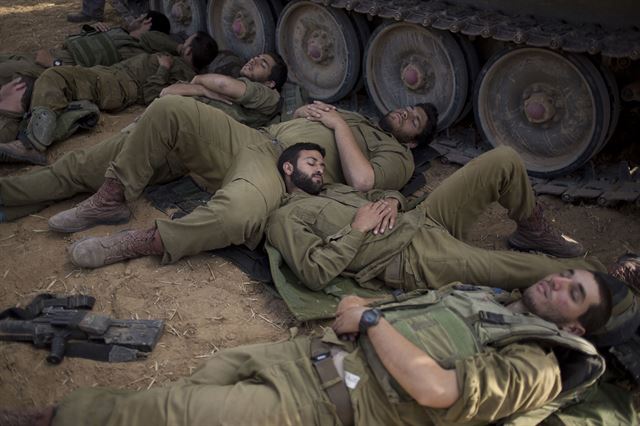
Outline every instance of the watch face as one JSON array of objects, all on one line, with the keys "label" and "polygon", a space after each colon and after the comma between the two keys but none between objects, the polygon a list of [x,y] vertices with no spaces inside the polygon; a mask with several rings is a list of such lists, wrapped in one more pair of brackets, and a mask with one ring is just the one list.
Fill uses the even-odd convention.
[{"label": "watch face", "polygon": [[375,311],[371,310],[368,310],[363,313],[363,317],[362,318],[365,323],[369,325],[372,325],[377,323],[378,315]]}]

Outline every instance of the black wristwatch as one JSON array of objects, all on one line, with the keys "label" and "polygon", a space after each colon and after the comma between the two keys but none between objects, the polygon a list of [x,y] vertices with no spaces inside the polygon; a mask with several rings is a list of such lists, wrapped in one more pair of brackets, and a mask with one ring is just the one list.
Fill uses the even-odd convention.
[{"label": "black wristwatch", "polygon": [[384,316],[382,312],[378,309],[374,308],[372,309],[368,309],[364,311],[360,319],[359,324],[359,330],[361,334],[366,334],[367,330],[371,327],[376,326],[379,322],[380,318]]},{"label": "black wristwatch", "polygon": [[53,62],[53,66],[62,66],[63,64],[62,60],[58,59],[54,59]]}]

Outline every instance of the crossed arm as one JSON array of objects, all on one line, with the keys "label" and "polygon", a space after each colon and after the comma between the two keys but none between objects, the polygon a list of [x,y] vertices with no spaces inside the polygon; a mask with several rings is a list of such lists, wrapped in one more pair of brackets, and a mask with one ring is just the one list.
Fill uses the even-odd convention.
[{"label": "crossed arm", "polygon": [[[448,370],[443,368],[431,357],[408,340],[393,328],[385,319],[381,318],[377,326],[370,328],[367,334],[379,358],[388,371],[402,387],[406,391],[422,406],[434,408],[449,408],[461,397],[455,369]],[[358,325],[363,312],[368,308],[367,304],[371,301],[355,296],[348,296],[341,301],[337,309],[333,330],[342,335],[351,335],[358,332]]]},{"label": "crossed arm", "polygon": [[356,142],[352,132],[349,126],[337,111],[335,107],[316,100],[314,103],[303,106],[294,112],[294,118],[306,118],[311,121],[320,122],[334,131],[336,143],[340,158],[343,174],[347,184],[360,191],[367,191],[373,189],[375,182],[375,177],[373,167]]},{"label": "crossed arm", "polygon": [[[515,343],[499,349],[486,349],[469,357],[457,360],[453,369],[444,369],[430,356],[405,338],[382,317],[379,324],[368,329],[367,335],[383,365],[399,384],[421,405],[428,408],[440,408],[445,410],[431,412],[449,425],[473,421],[490,423],[513,414],[538,408],[554,400],[563,389],[558,362],[553,352],[534,343]],[[373,300],[349,295],[339,303],[333,328],[342,338],[354,339],[362,313]]]},{"label": "crossed arm", "polygon": [[231,104],[241,98],[245,94],[247,87],[243,81],[224,75],[212,73],[210,74],[196,75],[190,83],[177,83],[162,90],[161,96],[172,94],[186,96],[202,96]]}]

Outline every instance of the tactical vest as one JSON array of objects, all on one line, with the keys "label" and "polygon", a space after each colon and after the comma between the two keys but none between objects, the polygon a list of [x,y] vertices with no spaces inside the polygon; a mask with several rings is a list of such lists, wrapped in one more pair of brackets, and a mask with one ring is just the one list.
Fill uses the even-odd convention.
[{"label": "tactical vest", "polygon": [[[581,338],[560,330],[556,325],[531,314],[516,314],[497,302],[510,294],[498,289],[457,284],[402,301],[378,306],[384,313],[386,320],[402,335],[433,358],[445,369],[455,368],[455,360],[467,358],[488,348],[501,348],[513,343],[535,342],[545,347],[553,348],[557,355],[559,351],[571,353],[571,356],[558,356],[562,378],[563,390],[561,396],[587,388],[605,371],[604,361],[593,345]],[[391,376],[382,364],[367,337],[363,336],[361,344],[370,366],[390,401],[395,403],[412,400],[409,396]]]},{"label": "tactical vest", "polygon": [[109,34],[104,32],[95,32],[93,33],[86,33],[70,36],[66,39],[64,47],[71,52],[76,64],[86,67],[98,65],[108,66],[119,62],[121,58],[116,45]]}]

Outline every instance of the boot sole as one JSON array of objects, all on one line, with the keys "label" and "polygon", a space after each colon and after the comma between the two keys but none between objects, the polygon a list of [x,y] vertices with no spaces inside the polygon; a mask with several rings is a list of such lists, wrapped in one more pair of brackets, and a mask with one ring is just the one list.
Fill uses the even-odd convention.
[{"label": "boot sole", "polygon": [[129,222],[130,216],[122,219],[112,220],[103,220],[90,223],[80,227],[60,227],[52,226],[49,222],[49,229],[55,232],[64,233],[74,233],[82,231],[100,225],[114,225],[123,224]]},{"label": "boot sole", "polygon": [[535,252],[542,253],[553,256],[559,258],[571,258],[580,257],[586,253],[583,251],[570,254],[567,254],[559,252],[553,252],[540,248],[536,248],[528,246],[521,244],[510,236],[507,240],[509,246],[514,249],[519,251],[526,252]]}]

